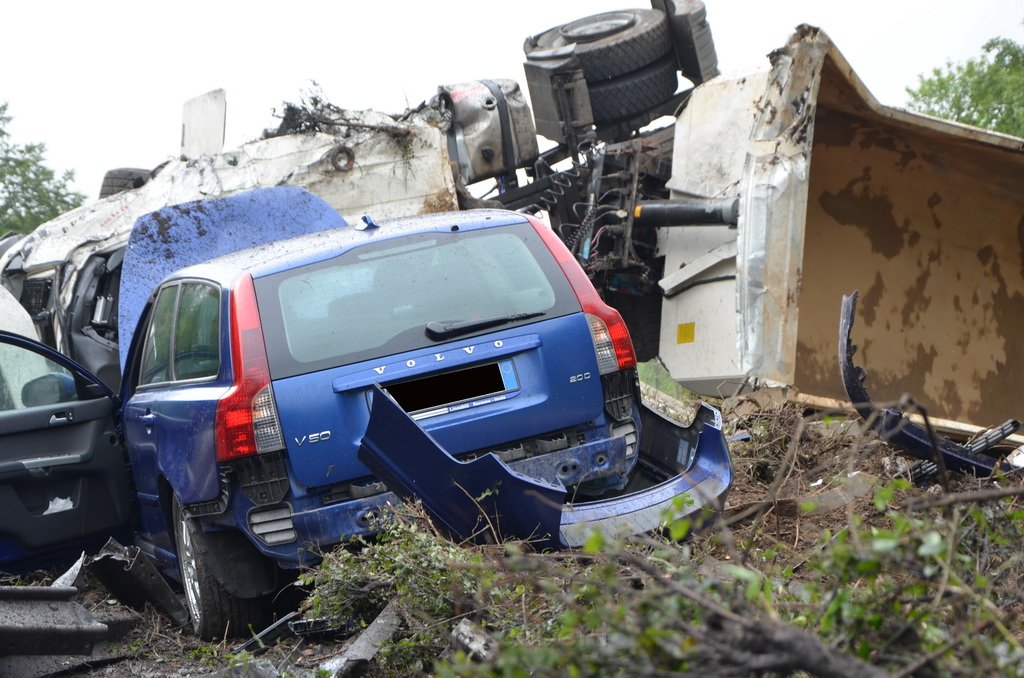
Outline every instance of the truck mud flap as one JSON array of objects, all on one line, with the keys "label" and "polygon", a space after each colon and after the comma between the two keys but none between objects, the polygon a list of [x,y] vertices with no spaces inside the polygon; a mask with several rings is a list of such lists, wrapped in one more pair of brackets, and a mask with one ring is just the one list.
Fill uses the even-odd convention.
[{"label": "truck mud flap", "polygon": [[563,548],[580,546],[593,528],[609,535],[636,534],[658,529],[668,515],[702,520],[720,510],[733,479],[731,465],[718,411],[703,404],[690,427],[683,427],[643,407],[638,469],[623,494],[600,501],[569,503],[566,487],[518,473],[491,453],[465,463],[455,459],[397,405],[390,396],[374,386],[369,423],[357,456],[394,493],[405,499],[419,499],[430,516],[454,540],[480,542],[497,539],[525,539],[541,547]]},{"label": "truck mud flap", "polygon": [[1020,426],[1020,422],[1011,420],[979,435],[969,444],[961,445],[934,431],[911,421],[897,408],[882,409],[873,404],[865,385],[867,374],[865,369],[854,364],[853,359],[857,349],[851,337],[859,293],[855,291],[842,299],[838,350],[841,376],[848,398],[863,419],[871,423],[882,439],[920,460],[944,466],[948,470],[986,477],[998,472],[1008,472],[1014,469],[995,458],[982,453],[1016,431]]}]

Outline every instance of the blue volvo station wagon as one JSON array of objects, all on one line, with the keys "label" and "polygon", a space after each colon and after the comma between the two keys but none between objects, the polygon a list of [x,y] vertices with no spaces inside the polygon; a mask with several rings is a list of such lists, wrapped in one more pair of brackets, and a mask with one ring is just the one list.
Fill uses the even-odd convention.
[{"label": "blue volvo station wagon", "polygon": [[[528,216],[506,211],[467,211],[347,226],[327,205],[302,190],[278,188],[162,209],[139,220],[125,255],[119,313],[121,329],[122,377],[121,394],[112,394],[94,377],[53,350],[16,335],[0,332],[0,497],[24,510],[20,523],[0,516],[0,557],[6,570],[96,545],[107,535],[127,532],[167,576],[181,583],[196,632],[206,639],[247,633],[267,621],[270,598],[294,570],[317,564],[323,551],[354,536],[373,534],[375,515],[401,498],[418,497],[440,526],[458,539],[525,538],[553,547],[579,546],[590,529],[633,532],[657,529],[668,509],[695,513],[720,506],[733,480],[719,413],[704,405],[689,428],[664,420],[641,404],[631,339],[617,311],[604,304],[572,255],[546,225]],[[58,519],[66,526],[54,545],[30,538]]]}]

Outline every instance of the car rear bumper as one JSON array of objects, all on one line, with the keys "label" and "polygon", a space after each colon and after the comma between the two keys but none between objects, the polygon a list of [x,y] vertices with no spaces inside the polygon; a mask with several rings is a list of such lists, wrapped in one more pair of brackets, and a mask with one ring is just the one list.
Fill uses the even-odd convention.
[{"label": "car rear bumper", "polygon": [[[731,466],[719,411],[703,403],[691,425],[684,427],[642,406],[639,466],[623,495],[591,502],[570,502],[565,486],[524,475],[490,454],[464,463],[453,458],[382,390],[374,389],[370,421],[359,452],[360,460],[398,496],[419,499],[441,528],[458,540],[527,539],[555,548],[579,546],[593,529],[610,534],[637,534],[658,528],[666,519],[684,517],[702,519],[720,509],[733,480]],[[600,443],[609,446],[624,446],[622,439],[611,439]]]},{"label": "car rear bumper", "polygon": [[[691,425],[683,426],[641,405],[641,431],[635,468],[626,487],[612,497],[593,501],[574,501],[558,478],[562,469],[573,469],[569,476],[578,479],[610,462],[619,465],[626,456],[625,438],[611,438],[582,444],[560,452],[507,464],[491,453],[464,463],[452,457],[383,391],[374,391],[370,422],[360,450],[360,458],[392,491],[324,506],[316,496],[306,496],[270,506],[235,507],[236,516],[258,548],[285,568],[315,565],[322,552],[347,539],[375,533],[374,517],[401,498],[419,499],[440,528],[456,540],[526,539],[543,546],[558,548],[580,547],[595,529],[609,536],[637,534],[657,530],[669,519],[691,518],[698,527],[720,511],[732,483],[732,470],[720,415],[717,409],[702,403]],[[532,474],[542,471],[553,481],[540,480]]]}]

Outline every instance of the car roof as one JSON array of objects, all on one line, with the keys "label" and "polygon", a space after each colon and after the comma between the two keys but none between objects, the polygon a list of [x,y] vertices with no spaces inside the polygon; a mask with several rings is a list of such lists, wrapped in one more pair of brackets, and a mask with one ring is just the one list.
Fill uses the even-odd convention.
[{"label": "car roof", "polygon": [[205,278],[229,285],[239,273],[247,272],[257,278],[336,257],[354,248],[371,242],[398,238],[420,233],[464,231],[504,226],[526,222],[524,215],[504,210],[471,210],[456,212],[447,212],[386,220],[361,227],[345,227],[297,236],[240,250],[175,272],[168,278]]}]

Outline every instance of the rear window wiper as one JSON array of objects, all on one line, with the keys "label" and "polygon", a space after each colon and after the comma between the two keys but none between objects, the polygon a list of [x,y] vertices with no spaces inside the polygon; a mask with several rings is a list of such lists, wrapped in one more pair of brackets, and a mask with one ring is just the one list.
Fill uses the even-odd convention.
[{"label": "rear window wiper", "polygon": [[543,312],[517,313],[489,318],[448,322],[432,321],[427,323],[425,330],[426,335],[433,340],[438,340],[452,337],[482,329],[493,327],[545,315],[544,311]]}]

